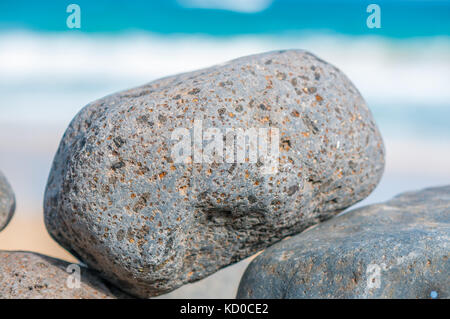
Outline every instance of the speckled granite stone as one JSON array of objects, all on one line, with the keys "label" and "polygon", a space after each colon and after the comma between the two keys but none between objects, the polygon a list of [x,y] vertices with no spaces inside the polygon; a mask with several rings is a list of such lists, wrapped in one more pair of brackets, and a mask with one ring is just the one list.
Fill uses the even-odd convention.
[{"label": "speckled granite stone", "polygon": [[356,209],[341,215],[291,238],[276,244],[265,251],[252,261],[241,280],[237,298],[450,298],[450,185],[445,187],[429,188],[421,191],[404,193],[387,202]]},{"label": "speckled granite stone", "polygon": [[0,299],[111,299],[116,297],[127,297],[127,295],[105,283],[91,271],[84,267],[80,267],[80,282],[79,287],[75,284],[76,280],[68,276],[74,276],[73,270],[68,269],[70,263],[35,253],[30,252],[12,251],[0,251]]},{"label": "speckled granite stone", "polygon": [[0,231],[4,229],[7,226],[13,215],[15,210],[15,196],[13,191],[5,176],[4,176],[0,170]]},{"label": "speckled granite stone", "polygon": [[[53,163],[45,195],[45,220],[49,232],[58,242],[108,279],[134,295],[145,297],[166,293],[186,283],[201,279],[270,245],[334,215],[368,195],[378,183],[384,167],[384,145],[371,114],[359,92],[341,71],[301,49],[266,53],[241,58],[210,68],[157,80],[141,87],[111,95],[90,104],[79,113],[67,129]],[[171,134],[177,128],[191,129],[195,120],[201,120],[204,128],[253,128],[270,127],[279,129],[280,159],[276,174],[262,174],[259,162],[234,163],[220,162],[210,163],[178,163],[174,162],[171,153],[175,144]]]}]

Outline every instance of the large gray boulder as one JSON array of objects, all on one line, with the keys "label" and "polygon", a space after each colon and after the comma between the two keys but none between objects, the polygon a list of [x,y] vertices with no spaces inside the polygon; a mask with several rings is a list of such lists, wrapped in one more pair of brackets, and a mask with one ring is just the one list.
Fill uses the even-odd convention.
[{"label": "large gray boulder", "polygon": [[106,283],[93,272],[82,266],[35,253],[30,252],[12,251],[0,251],[0,299],[112,299],[118,297],[129,297],[107,283]]},{"label": "large gray boulder", "polygon": [[241,280],[237,298],[450,298],[450,185],[445,187],[429,188],[421,191],[404,193],[387,202],[356,209],[341,215],[291,238],[276,244],[265,251],[252,261]]},{"label": "large gray boulder", "polygon": [[[342,72],[311,54],[300,50],[289,50],[248,56],[206,69],[165,78],[140,87],[108,96],[86,106],[71,123],[60,144],[49,178],[45,196],[45,221],[49,232],[58,242],[90,266],[100,271],[104,277],[136,296],[147,297],[168,292],[186,283],[196,281],[312,225],[329,218],[369,195],[380,179],[384,168],[384,148],[382,139],[371,114],[359,92]],[[237,139],[237,148],[222,154],[219,147],[208,155],[207,129],[214,128],[224,135],[227,129],[257,130],[268,127],[273,128],[269,156],[239,157],[238,153],[245,145]],[[201,126],[204,141],[199,141],[194,125]],[[190,149],[181,152],[176,148],[185,140]],[[215,132],[215,141],[220,144],[225,138]],[[198,156],[198,147],[204,148],[204,158]],[[194,139],[194,150],[191,154],[191,138]],[[179,154],[187,154],[180,163]]]},{"label": "large gray boulder", "polygon": [[15,209],[15,196],[13,191],[5,176],[4,176],[0,170],[0,231],[4,229],[8,224],[13,216]]}]

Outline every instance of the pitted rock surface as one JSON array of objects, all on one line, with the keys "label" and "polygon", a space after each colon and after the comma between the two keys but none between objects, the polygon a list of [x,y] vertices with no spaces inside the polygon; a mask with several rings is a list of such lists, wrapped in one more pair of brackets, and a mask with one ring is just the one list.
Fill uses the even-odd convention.
[{"label": "pitted rock surface", "polygon": [[334,218],[269,248],[253,260],[242,277],[237,297],[244,298],[450,298],[450,185],[401,194],[387,202],[356,209]]},{"label": "pitted rock surface", "polygon": [[0,231],[6,227],[10,221],[14,213],[15,209],[15,196],[13,191],[5,176],[4,176],[0,170]]},{"label": "pitted rock surface", "polygon": [[30,252],[12,251],[0,251],[0,299],[111,299],[116,297],[125,297],[126,295],[115,288],[111,288],[100,279],[91,271],[82,266],[76,265],[80,271],[79,276],[73,271],[78,271],[74,268],[67,268],[72,265],[64,261],[35,253]]},{"label": "pitted rock surface", "polygon": [[[306,51],[288,50],[243,57],[218,66],[157,80],[141,87],[114,94],[89,104],[74,119],[65,133],[53,163],[45,195],[45,221],[50,234],[61,244],[90,266],[100,271],[104,277],[136,296],[147,297],[168,292],[186,283],[201,279],[270,245],[289,235],[297,233],[312,225],[329,218],[368,195],[378,183],[384,167],[384,148],[382,139],[370,112],[359,92],[341,71]],[[217,128],[224,132],[228,128],[279,128],[279,170],[273,174],[262,173],[260,162],[230,163],[219,159],[212,163],[182,163],[173,160],[172,151],[178,140],[172,140],[172,132],[178,128],[187,128],[192,136],[194,120],[201,120],[204,129]]]}]

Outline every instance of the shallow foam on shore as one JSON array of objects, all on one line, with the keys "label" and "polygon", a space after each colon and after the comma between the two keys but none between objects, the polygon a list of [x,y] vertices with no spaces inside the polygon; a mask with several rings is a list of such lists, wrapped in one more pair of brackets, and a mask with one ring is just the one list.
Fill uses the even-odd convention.
[{"label": "shallow foam on shore", "polygon": [[432,107],[448,107],[450,98],[448,87],[450,70],[450,38],[445,36],[396,40],[381,37],[351,36],[318,32],[279,35],[239,36],[221,38],[197,35],[181,36],[164,36],[143,32],[125,33],[113,36],[98,34],[88,35],[65,32],[57,33],[41,33],[26,31],[0,32],[0,92],[2,96],[0,103],[0,121],[54,123],[68,122],[82,106],[95,99],[118,90],[143,84],[160,77],[205,67],[242,56],[272,50],[295,48],[306,49],[343,70],[355,84],[369,102],[382,100],[391,105],[411,104]]}]

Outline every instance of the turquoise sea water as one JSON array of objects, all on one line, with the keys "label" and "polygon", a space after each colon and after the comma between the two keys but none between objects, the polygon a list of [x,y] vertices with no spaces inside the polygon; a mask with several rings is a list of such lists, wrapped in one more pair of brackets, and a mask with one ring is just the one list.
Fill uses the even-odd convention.
[{"label": "turquoise sea water", "polygon": [[[310,50],[340,67],[347,73],[374,107],[375,114],[387,124],[401,117],[411,127],[427,125],[430,133],[450,130],[449,126],[443,119],[448,117],[450,83],[450,0],[398,0],[382,1],[348,0],[341,1],[257,0],[186,0],[136,1],[112,0],[42,1],[2,0],[0,6],[0,91],[4,99],[0,103],[0,109],[9,109],[7,115],[18,120],[34,119],[32,108],[24,95],[17,101],[18,91],[30,93],[36,104],[53,94],[55,101],[67,94],[71,99],[51,113],[52,103],[43,103],[41,114],[53,113],[55,120],[65,116],[72,117],[76,103],[89,102],[84,99],[148,81],[157,77],[225,61],[236,56],[283,48],[302,48]],[[72,2],[81,7],[81,29],[68,29],[66,8]],[[374,2],[381,8],[381,28],[369,29],[366,24],[368,5]],[[4,114],[0,121],[7,120]]]},{"label": "turquoise sea water", "polygon": [[[65,8],[70,3],[76,3],[81,7],[83,16],[82,32],[106,32],[113,33],[121,31],[144,30],[161,34],[206,34],[214,36],[229,36],[247,34],[275,34],[303,30],[326,30],[349,35],[364,35],[371,34],[399,38],[445,35],[450,35],[450,1],[442,0],[380,0],[376,1],[356,0],[345,0],[341,1],[329,0],[316,1],[282,0],[221,0],[167,0],[153,1],[139,0],[129,1],[109,0],[45,1],[3,0],[0,4],[0,29],[25,28],[43,32],[48,31],[66,31],[65,16]],[[368,15],[365,8],[372,3],[378,4],[382,11],[382,29],[369,30],[364,23]]]}]

